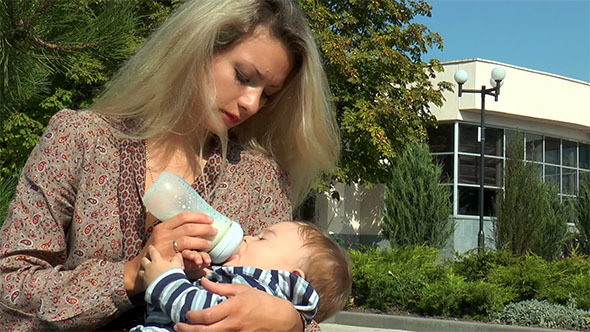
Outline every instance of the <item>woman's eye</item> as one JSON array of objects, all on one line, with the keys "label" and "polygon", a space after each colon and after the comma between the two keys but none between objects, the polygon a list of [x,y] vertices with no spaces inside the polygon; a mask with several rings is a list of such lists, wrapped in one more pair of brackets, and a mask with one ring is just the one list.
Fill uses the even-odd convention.
[{"label": "woman's eye", "polygon": [[243,73],[241,73],[237,68],[235,71],[236,75],[236,78],[239,82],[244,84],[249,83],[249,81]]}]

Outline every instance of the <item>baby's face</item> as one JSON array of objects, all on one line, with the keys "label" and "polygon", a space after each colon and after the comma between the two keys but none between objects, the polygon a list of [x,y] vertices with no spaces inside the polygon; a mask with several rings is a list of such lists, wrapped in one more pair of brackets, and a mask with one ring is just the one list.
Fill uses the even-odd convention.
[{"label": "baby's face", "polygon": [[299,225],[293,222],[283,222],[274,225],[262,232],[256,236],[245,236],[239,248],[238,253],[230,257],[224,265],[237,266],[250,266],[268,270],[273,269],[284,270],[292,272],[296,269],[300,268],[300,264],[306,255],[307,249],[302,249],[303,242],[299,235],[298,229]]}]

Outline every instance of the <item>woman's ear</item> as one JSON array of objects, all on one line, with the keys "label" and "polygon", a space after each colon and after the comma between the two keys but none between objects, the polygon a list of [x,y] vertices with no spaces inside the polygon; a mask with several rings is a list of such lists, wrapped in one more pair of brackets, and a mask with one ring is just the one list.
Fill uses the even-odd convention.
[{"label": "woman's ear", "polygon": [[305,279],[305,275],[303,271],[300,269],[295,269],[290,272],[294,274],[295,274],[302,278],[303,279]]}]

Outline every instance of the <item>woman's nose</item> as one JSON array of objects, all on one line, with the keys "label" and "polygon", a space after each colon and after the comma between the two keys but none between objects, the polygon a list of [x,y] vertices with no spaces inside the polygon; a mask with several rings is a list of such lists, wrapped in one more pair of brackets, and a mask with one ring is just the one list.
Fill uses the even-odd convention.
[{"label": "woman's nose", "polygon": [[259,87],[248,87],[241,97],[240,100],[240,107],[243,111],[247,112],[250,116],[255,114],[263,105],[263,100],[262,96],[263,92],[263,89]]}]

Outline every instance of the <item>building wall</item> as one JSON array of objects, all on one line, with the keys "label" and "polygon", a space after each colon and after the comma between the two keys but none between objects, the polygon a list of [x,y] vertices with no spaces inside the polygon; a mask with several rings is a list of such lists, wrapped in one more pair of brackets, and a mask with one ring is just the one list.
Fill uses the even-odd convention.
[{"label": "building wall", "polygon": [[[590,83],[501,63],[482,59],[472,59],[444,63],[445,71],[437,76],[435,81],[444,80],[454,83],[453,74],[461,68],[469,72],[469,80],[464,84],[464,89],[480,89],[482,85],[490,87],[491,70],[499,65],[505,69],[506,77],[497,103],[492,96],[486,96],[486,125],[501,128],[508,128],[581,142],[590,144]],[[319,224],[331,233],[349,243],[384,244],[378,225],[381,216],[383,187],[368,188],[339,184],[335,187],[342,197],[338,202],[324,195],[320,195],[316,202],[316,212]],[[453,122],[458,121],[479,124],[480,120],[481,98],[480,94],[466,93],[459,99],[456,91],[444,93],[445,103],[441,108],[432,105],[432,112],[440,122]],[[452,241],[452,249],[463,252],[476,247],[479,224],[478,216],[460,215],[457,210],[457,203],[455,198],[453,217],[457,225]],[[484,232],[486,236],[486,244],[493,244],[491,219],[487,216],[484,220]],[[457,196],[456,183],[453,194]]]}]

